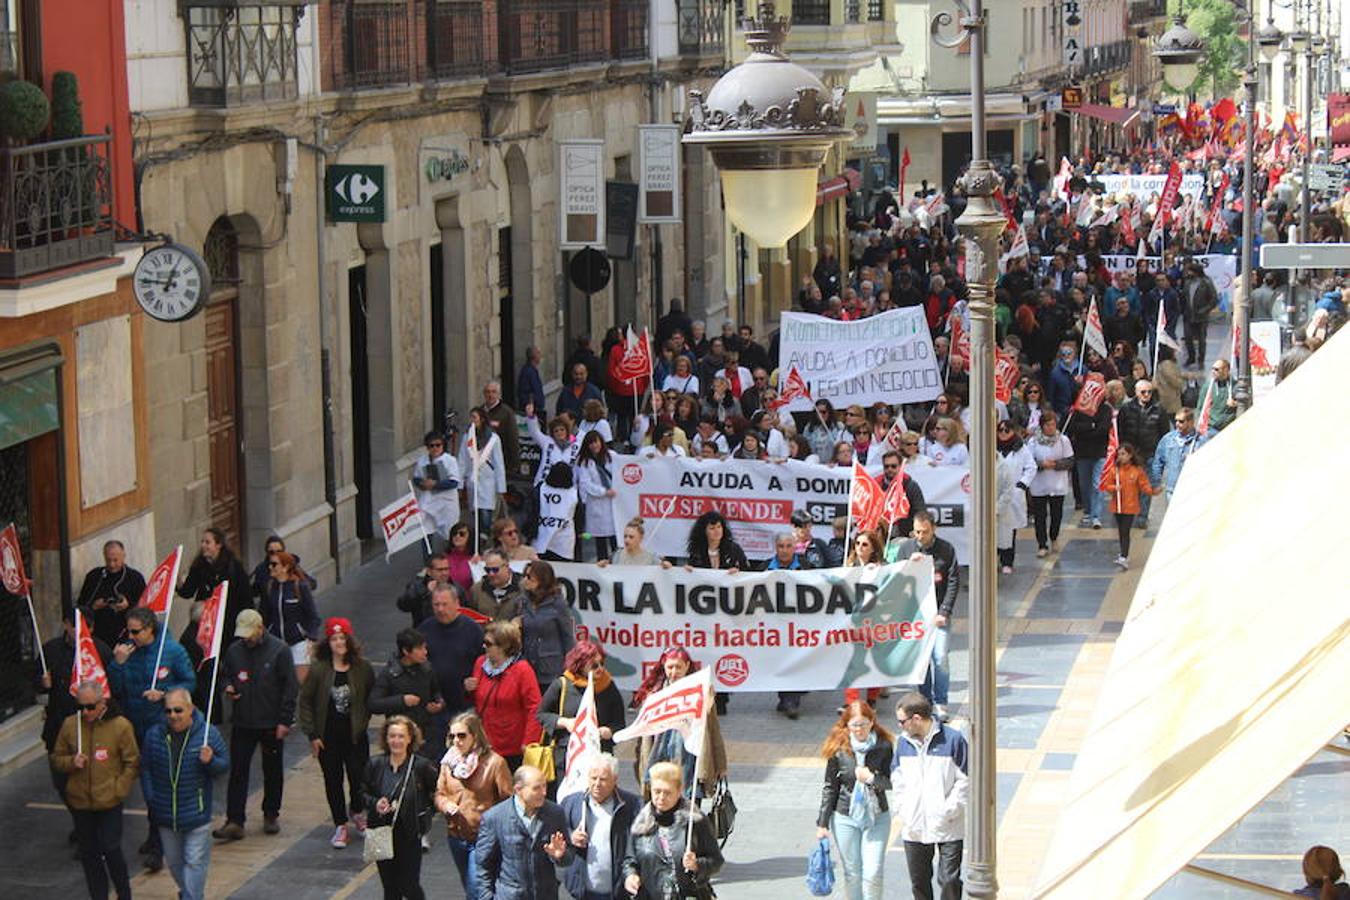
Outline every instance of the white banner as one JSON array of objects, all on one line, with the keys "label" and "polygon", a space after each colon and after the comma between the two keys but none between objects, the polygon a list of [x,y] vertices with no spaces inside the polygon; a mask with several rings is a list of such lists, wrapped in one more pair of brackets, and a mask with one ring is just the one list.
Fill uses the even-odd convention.
[{"label": "white banner", "polygon": [[1276,387],[1277,372],[1282,356],[1282,343],[1279,323],[1268,321],[1254,321],[1250,323],[1250,344],[1253,400],[1258,402]]},{"label": "white banner", "polygon": [[590,246],[602,246],[606,243],[605,212],[606,192],[604,158],[604,142],[599,139],[558,141],[560,182],[559,205],[559,245],[561,249],[579,249]]},{"label": "white banner", "polygon": [[386,543],[386,559],[399,550],[426,538],[427,534],[422,523],[421,513],[414,495],[411,491],[379,511],[382,528]]},{"label": "white banner", "polygon": [[[1197,254],[1192,257],[1202,263],[1206,273],[1214,283],[1220,297],[1221,303],[1226,310],[1237,275],[1238,257],[1226,254]],[[1103,263],[1111,273],[1122,271],[1135,271],[1138,260],[1143,259],[1149,263],[1150,271],[1157,272],[1162,265],[1162,258],[1158,256],[1138,257],[1126,254],[1112,254],[1102,256]],[[1043,274],[1049,272],[1049,258],[1044,256],[1041,260],[1041,270]],[[1078,256],[1078,264],[1081,268],[1086,266],[1086,257]]]},{"label": "white banner", "polygon": [[681,147],[681,125],[639,125],[639,200],[638,223],[677,223],[681,221],[681,174],[682,170]]},{"label": "white banner", "polygon": [[655,566],[612,566],[601,569],[590,565],[554,563],[575,623],[577,637],[595,640],[606,649],[606,667],[621,690],[633,690],[667,647],[684,646],[694,660],[711,669],[713,684],[718,691],[829,690],[922,683],[930,657],[936,604],[931,559],[874,567],[744,573],[733,576],[710,570],[663,569]]},{"label": "white banner", "polygon": [[[1095,175],[1087,177],[1090,184],[1095,182],[1103,184],[1106,192],[1120,195],[1126,193],[1133,194],[1137,198],[1146,202],[1155,194],[1161,195],[1167,179],[1167,173],[1155,174],[1127,175]],[[1204,188],[1204,175],[1200,173],[1185,173],[1182,177],[1180,194],[1199,198]]]},{"label": "white banner", "polygon": [[[851,470],[790,460],[782,463],[751,460],[711,460],[616,455],[613,508],[616,524],[640,515],[645,520],[646,548],[661,556],[685,557],[690,530],[699,515],[716,508],[727,518],[732,537],[752,560],[772,557],[776,535],[791,531],[790,516],[794,510],[804,510],[813,521],[813,535],[828,542],[833,536],[832,519],[847,516]],[[966,467],[915,466],[906,470],[922,490],[927,508],[934,516],[942,536],[956,547],[959,560],[968,561],[969,540],[966,531],[969,497],[969,473]]]},{"label": "white banner", "polygon": [[785,312],[781,314],[779,371],[787,372],[795,366],[810,387],[810,399],[800,398],[788,406],[789,411],[811,411],[814,400],[828,399],[837,409],[853,404],[926,402],[935,399],[942,392],[942,382],[924,314],[921,307],[908,307],[846,323],[807,313]]}]

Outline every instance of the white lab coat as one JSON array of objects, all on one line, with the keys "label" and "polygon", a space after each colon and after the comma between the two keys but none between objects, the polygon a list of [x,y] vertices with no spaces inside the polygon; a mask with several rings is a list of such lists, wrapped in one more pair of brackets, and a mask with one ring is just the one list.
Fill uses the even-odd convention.
[{"label": "white lab coat", "polygon": [[588,461],[576,466],[577,488],[585,507],[585,522],[587,532],[596,537],[614,537],[616,533],[613,509],[613,498],[606,496],[606,492],[611,488],[614,471],[613,458],[607,465],[609,480],[609,485],[595,461]]},{"label": "white lab coat", "polygon": [[483,461],[475,474],[473,463],[473,457],[469,450],[467,440],[462,442],[459,457],[460,470],[466,475],[465,483],[472,495],[470,502],[472,509],[495,510],[498,495],[506,492],[506,474],[500,439],[495,433],[489,432],[488,440],[479,455]]},{"label": "white lab coat", "polygon": [[[433,460],[424,451],[415,463],[411,478],[415,486],[415,496],[423,517],[427,532],[435,532],[442,538],[448,540],[450,528],[459,520],[460,512],[458,493],[461,480],[459,465],[453,456],[443,453]],[[420,487],[420,481],[432,476],[439,482],[454,482],[453,486],[441,489],[426,490]]]}]

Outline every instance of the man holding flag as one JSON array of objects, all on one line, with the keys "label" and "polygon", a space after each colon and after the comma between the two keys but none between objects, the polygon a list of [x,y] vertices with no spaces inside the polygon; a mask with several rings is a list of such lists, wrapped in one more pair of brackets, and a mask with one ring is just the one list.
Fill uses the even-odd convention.
[{"label": "man holding flag", "polygon": [[[560,804],[568,822],[570,842],[576,852],[576,859],[564,874],[564,885],[575,900],[609,900],[620,895],[623,881],[622,862],[628,851],[632,823],[643,802],[639,797],[618,787],[618,761],[612,754],[600,753],[597,739],[593,752],[582,755],[577,761],[580,770],[586,774],[585,789],[564,796],[562,786],[559,790]],[[572,771],[569,760],[569,777]]]}]

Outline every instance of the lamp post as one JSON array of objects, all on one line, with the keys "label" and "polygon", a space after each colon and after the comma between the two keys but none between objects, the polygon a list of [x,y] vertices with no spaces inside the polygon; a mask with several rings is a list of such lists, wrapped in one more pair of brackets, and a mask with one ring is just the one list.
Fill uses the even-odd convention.
[{"label": "lamp post", "polygon": [[954,48],[968,40],[971,69],[971,120],[972,162],[962,182],[968,205],[955,223],[963,240],[971,329],[970,409],[972,414],[970,442],[973,527],[970,566],[971,664],[970,691],[970,802],[964,851],[966,896],[980,900],[997,897],[996,860],[996,647],[997,625],[995,498],[994,292],[999,243],[1006,220],[993,195],[1000,181],[987,157],[985,124],[984,53],[986,22],[982,0],[956,1],[961,11],[955,38],[941,38],[939,31],[953,22],[951,13],[938,13],[930,23],[931,38],[942,47]]}]

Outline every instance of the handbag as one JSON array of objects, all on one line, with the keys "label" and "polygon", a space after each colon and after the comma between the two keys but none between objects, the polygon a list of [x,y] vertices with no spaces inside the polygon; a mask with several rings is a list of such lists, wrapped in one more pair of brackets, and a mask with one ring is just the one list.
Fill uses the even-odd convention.
[{"label": "handbag", "polygon": [[[553,735],[550,733],[545,741],[531,743],[526,745],[523,750],[522,764],[534,767],[543,773],[546,781],[552,782],[556,777],[556,772]],[[567,690],[567,678],[564,676],[560,678],[562,685],[559,702],[558,715],[563,715]]]},{"label": "handbag", "polygon": [[723,847],[734,829],[738,809],[730,793],[727,779],[723,777],[718,779],[708,816],[715,836],[719,843],[719,847]]},{"label": "handbag", "polygon": [[835,873],[828,838],[821,838],[809,856],[806,877],[807,889],[812,896],[824,897],[831,895],[835,882]]},{"label": "handbag", "polygon": [[391,807],[390,824],[366,828],[363,849],[363,861],[367,864],[374,862],[390,860],[394,857],[393,836],[393,824],[396,819],[416,762],[415,758],[410,755],[407,763],[408,767],[397,797]]}]

